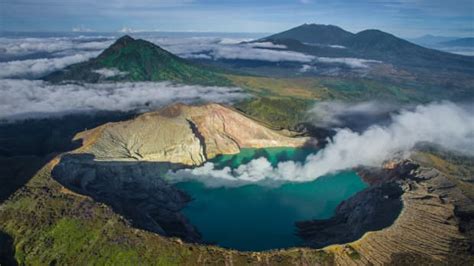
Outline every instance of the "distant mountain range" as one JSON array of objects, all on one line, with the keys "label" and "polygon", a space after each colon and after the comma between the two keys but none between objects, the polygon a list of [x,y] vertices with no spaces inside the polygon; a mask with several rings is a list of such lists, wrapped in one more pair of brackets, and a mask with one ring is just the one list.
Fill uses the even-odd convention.
[{"label": "distant mountain range", "polygon": [[425,46],[428,47],[464,47],[473,48],[474,50],[474,37],[467,37],[463,38],[455,37],[437,36],[429,35],[425,35],[417,38],[414,38],[408,40],[419,45]]},{"label": "distant mountain range", "polygon": [[[261,62],[257,60],[205,59],[192,61],[178,57],[150,42],[125,36],[120,38],[97,57],[86,62],[75,64],[47,76],[43,79],[52,82],[76,81],[93,83],[104,81],[170,81],[178,83],[217,86],[228,86],[235,85],[225,73],[279,77],[314,76],[363,77],[403,84],[428,86],[471,88],[472,76],[474,72],[474,57],[453,54],[423,47],[379,30],[365,30],[354,34],[332,25],[305,24],[289,30],[260,39],[252,42],[271,42],[280,46],[264,46],[258,49],[268,49],[292,51],[314,56],[314,60],[310,62]],[[370,62],[371,66],[354,67],[350,64]],[[314,69],[307,73],[302,71],[304,66]],[[473,40],[465,40],[467,43]]]},{"label": "distant mountain range", "polygon": [[447,41],[439,43],[439,45],[451,47],[469,47],[474,49],[474,37],[469,37],[467,38],[463,38]]},{"label": "distant mountain range", "polygon": [[220,74],[216,73],[194,63],[176,56],[154,44],[150,42],[125,35],[119,39],[97,57],[86,62],[75,64],[44,77],[45,80],[53,82],[72,81],[81,81],[93,83],[103,81],[170,81],[188,84],[215,85],[226,85],[230,84],[228,80]]},{"label": "distant mountain range", "polygon": [[286,31],[263,38],[257,41],[267,41],[286,45],[288,49],[317,56],[338,57],[354,57],[366,59],[378,60],[388,63],[400,66],[428,68],[438,68],[459,71],[474,71],[474,58],[444,52],[423,47],[397,37],[391,34],[378,30],[365,30],[358,33],[354,34],[332,25],[304,24]]},{"label": "distant mountain range", "polygon": [[436,45],[442,42],[445,42],[453,40],[458,39],[458,37],[446,36],[437,36],[429,34],[418,37],[407,39],[409,41],[419,45],[430,47],[434,45]]}]

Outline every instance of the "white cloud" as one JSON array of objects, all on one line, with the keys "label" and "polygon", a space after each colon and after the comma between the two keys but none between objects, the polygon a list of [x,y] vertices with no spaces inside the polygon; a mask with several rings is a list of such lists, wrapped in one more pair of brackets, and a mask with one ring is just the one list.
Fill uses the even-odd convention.
[{"label": "white cloud", "polygon": [[77,37],[32,38],[0,38],[0,51],[2,55],[0,57],[10,56],[10,57],[31,55],[37,53],[48,54],[50,55],[42,55],[48,57],[54,57],[56,53],[61,53],[65,55],[73,55],[82,51],[99,51],[108,47],[112,42],[114,38],[112,37],[96,36],[79,36]]},{"label": "white cloud", "polygon": [[287,49],[287,46],[280,44],[275,44],[271,42],[254,42],[245,44],[251,47],[258,48],[264,48],[281,49]]},{"label": "white cloud", "polygon": [[305,64],[303,65],[302,66],[299,71],[303,73],[309,72],[313,72],[317,71],[317,67],[315,66]]},{"label": "white cloud", "polygon": [[129,27],[123,27],[117,32],[124,33],[131,33],[140,32]]},{"label": "white cloud", "polygon": [[94,70],[93,72],[100,74],[102,77],[107,78],[119,76],[124,76],[128,74],[128,72],[124,72],[119,70],[115,68],[102,68],[100,69]]},{"label": "white cloud", "polygon": [[91,29],[84,26],[85,25],[79,25],[81,26],[73,27],[72,30],[74,32],[92,32],[95,31]]},{"label": "white cloud", "polygon": [[254,48],[246,46],[223,46],[210,52],[214,59],[231,59],[252,60],[256,60],[274,62],[288,61],[301,62],[305,62],[305,63],[313,61],[316,58],[313,56],[291,51],[273,50]]},{"label": "white cloud", "polygon": [[[122,33],[136,33],[143,38],[152,42],[181,57],[191,59],[197,59],[220,60],[224,59],[255,60],[273,62],[279,62],[283,61],[304,63],[343,64],[353,68],[366,68],[371,64],[380,62],[379,61],[354,58],[337,58],[317,57],[293,51],[288,51],[285,45],[274,44],[270,42],[249,42],[250,40],[246,38],[195,37],[156,37],[156,35],[150,35],[130,28],[124,27]],[[39,53],[45,53],[44,57],[51,58],[71,56],[81,54],[88,52],[99,52],[108,47],[114,41],[113,37],[86,37],[37,38],[22,38],[18,39],[10,38],[0,38],[0,49],[3,53],[0,58],[7,56],[12,58]],[[7,76],[0,74],[0,78],[13,77],[12,75]],[[29,64],[30,62],[22,62]]]},{"label": "white cloud", "polygon": [[28,79],[38,78],[46,75],[57,70],[62,69],[69,65],[85,61],[98,55],[98,52],[87,52],[83,53],[69,56],[57,58],[49,58],[12,61],[0,63],[0,78],[30,78]]},{"label": "white cloud", "polygon": [[45,117],[59,115],[66,113],[103,110],[108,111],[150,110],[174,102],[216,102],[227,103],[248,97],[240,88],[218,87],[209,87],[185,85],[176,85],[166,82],[155,82],[84,84],[51,85],[43,81],[0,79],[0,119],[11,120],[28,118]]},{"label": "white cloud", "polygon": [[241,165],[236,169],[225,168],[221,170],[215,168],[212,163],[207,163],[203,166],[192,169],[186,169],[168,173],[167,178],[174,183],[186,180],[198,180],[209,186],[237,186],[250,183],[273,184],[277,182],[306,182],[328,174],[360,166],[380,166],[385,161],[401,154],[407,155],[417,143],[425,142],[434,143],[446,148],[474,156],[474,108],[470,106],[460,106],[447,102],[417,106],[413,111],[405,111],[393,116],[392,123],[387,126],[373,126],[359,134],[347,129],[340,129],[326,147],[315,154],[309,155],[303,164],[291,161],[281,162],[274,169],[265,158],[256,159],[245,165]]},{"label": "white cloud", "polygon": [[381,63],[383,62],[376,60],[372,60],[356,58],[340,58],[322,57],[318,57],[317,56],[316,61],[321,63],[336,64],[343,64],[348,66],[352,68],[366,68],[370,66],[370,64]]},{"label": "white cloud", "polygon": [[340,45],[329,45],[329,47],[333,48],[342,49],[346,49],[347,47]]},{"label": "white cloud", "polygon": [[287,47],[283,45],[274,44],[270,42],[242,43],[250,40],[246,39],[216,38],[209,37],[194,37],[190,38],[158,38],[149,40],[174,53],[182,57],[193,59],[197,58],[202,59],[210,59],[217,60],[224,59],[255,60],[273,62],[289,61],[292,62],[311,62],[315,57],[301,53],[285,50]]}]

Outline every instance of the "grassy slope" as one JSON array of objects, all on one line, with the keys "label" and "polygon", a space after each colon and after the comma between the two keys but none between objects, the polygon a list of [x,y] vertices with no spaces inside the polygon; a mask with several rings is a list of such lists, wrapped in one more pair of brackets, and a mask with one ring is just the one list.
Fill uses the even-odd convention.
[{"label": "grassy slope", "polygon": [[0,230],[11,236],[14,241],[14,257],[20,264],[33,265],[96,265],[200,265],[204,264],[213,265],[222,265],[231,261],[236,265],[265,263],[269,265],[294,265],[303,263],[313,265],[318,263],[331,264],[333,259],[331,254],[319,250],[299,249],[261,253],[243,253],[215,247],[184,244],[180,240],[167,238],[148,232],[132,228],[123,218],[114,213],[110,208],[91,199],[74,193],[64,188],[50,177],[50,173],[54,160],[37,173],[26,186],[20,190],[0,207]]},{"label": "grassy slope", "polygon": [[97,64],[103,67],[116,68],[128,72],[128,78],[132,81],[156,81],[169,80],[177,82],[190,84],[217,85],[229,85],[230,83],[222,76],[213,72],[205,70],[201,67],[178,57],[146,41],[140,40],[136,40],[117,51],[107,51],[97,58]]},{"label": "grassy slope", "polygon": [[306,111],[317,101],[337,100],[342,101],[349,101],[353,102],[358,101],[381,100],[388,102],[421,102],[429,100],[430,94],[418,88],[413,88],[379,82],[371,80],[359,79],[346,79],[326,77],[316,78],[275,78],[229,75],[227,77],[237,86],[244,88],[255,97],[236,104],[235,107],[255,119],[263,122],[275,128],[292,128],[296,125],[305,121]]},{"label": "grassy slope", "polygon": [[[85,62],[72,65],[63,70],[50,74],[44,79],[53,82],[74,81],[97,82],[105,80],[114,81],[170,81],[180,83],[219,86],[232,84],[222,75],[174,55],[150,42],[138,39],[138,41],[127,36],[121,38],[99,55],[98,57]],[[117,69],[125,74],[107,78],[102,77],[93,71],[104,68]]]}]

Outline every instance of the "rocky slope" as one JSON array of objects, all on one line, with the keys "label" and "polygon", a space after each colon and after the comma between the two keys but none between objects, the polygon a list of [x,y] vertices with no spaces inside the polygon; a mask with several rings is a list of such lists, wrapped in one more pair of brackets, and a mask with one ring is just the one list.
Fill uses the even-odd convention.
[{"label": "rocky slope", "polygon": [[182,104],[176,104],[154,112],[147,113],[128,121],[106,124],[100,127],[78,134],[75,139],[82,139],[84,144],[77,152],[94,154],[96,160],[119,161],[144,161],[167,162],[186,165],[199,165],[219,154],[234,154],[239,152],[241,148],[284,147],[295,147],[302,146],[310,142],[310,138],[295,138],[288,136],[288,132],[272,130],[260,124],[236,111],[218,104],[208,104],[200,106],[190,106]]},{"label": "rocky slope", "polygon": [[[329,246],[324,249],[335,253],[335,263],[339,265],[384,265],[388,264],[401,265],[433,264],[470,265],[474,262],[472,227],[468,228],[464,217],[474,217],[474,201],[463,193],[453,180],[437,169],[420,167],[417,163],[406,161],[389,165],[387,169],[378,169],[366,170],[363,175],[370,180],[377,180],[375,185],[344,202],[337,208],[335,216],[328,220],[322,220],[308,221],[299,223],[299,234],[306,240],[309,245],[321,247],[328,244],[343,243],[359,238],[364,232],[373,231],[367,233],[360,239],[348,244]],[[391,225],[384,229],[376,228],[378,224],[389,216],[391,211],[396,211],[397,207],[400,213]],[[397,188],[387,190],[388,185]],[[399,199],[403,207],[398,206]]]}]

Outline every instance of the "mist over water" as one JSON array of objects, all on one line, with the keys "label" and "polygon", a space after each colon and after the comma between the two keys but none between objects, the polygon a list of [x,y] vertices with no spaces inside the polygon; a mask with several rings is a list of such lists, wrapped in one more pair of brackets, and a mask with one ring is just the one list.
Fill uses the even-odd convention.
[{"label": "mist over water", "polygon": [[186,169],[168,173],[168,178],[173,182],[189,180],[198,180],[209,187],[224,186],[239,186],[254,183],[265,185],[286,182],[308,182],[328,174],[360,166],[381,166],[383,162],[396,156],[407,157],[417,143],[431,143],[449,150],[469,155],[474,155],[474,114],[472,105],[458,105],[448,102],[425,104],[409,110],[402,110],[392,116],[389,125],[374,125],[359,133],[346,128],[339,129],[324,148],[307,156],[303,162],[283,161],[274,166],[264,157],[255,159],[234,169],[227,167],[220,169],[212,162],[208,162],[201,167]]}]

